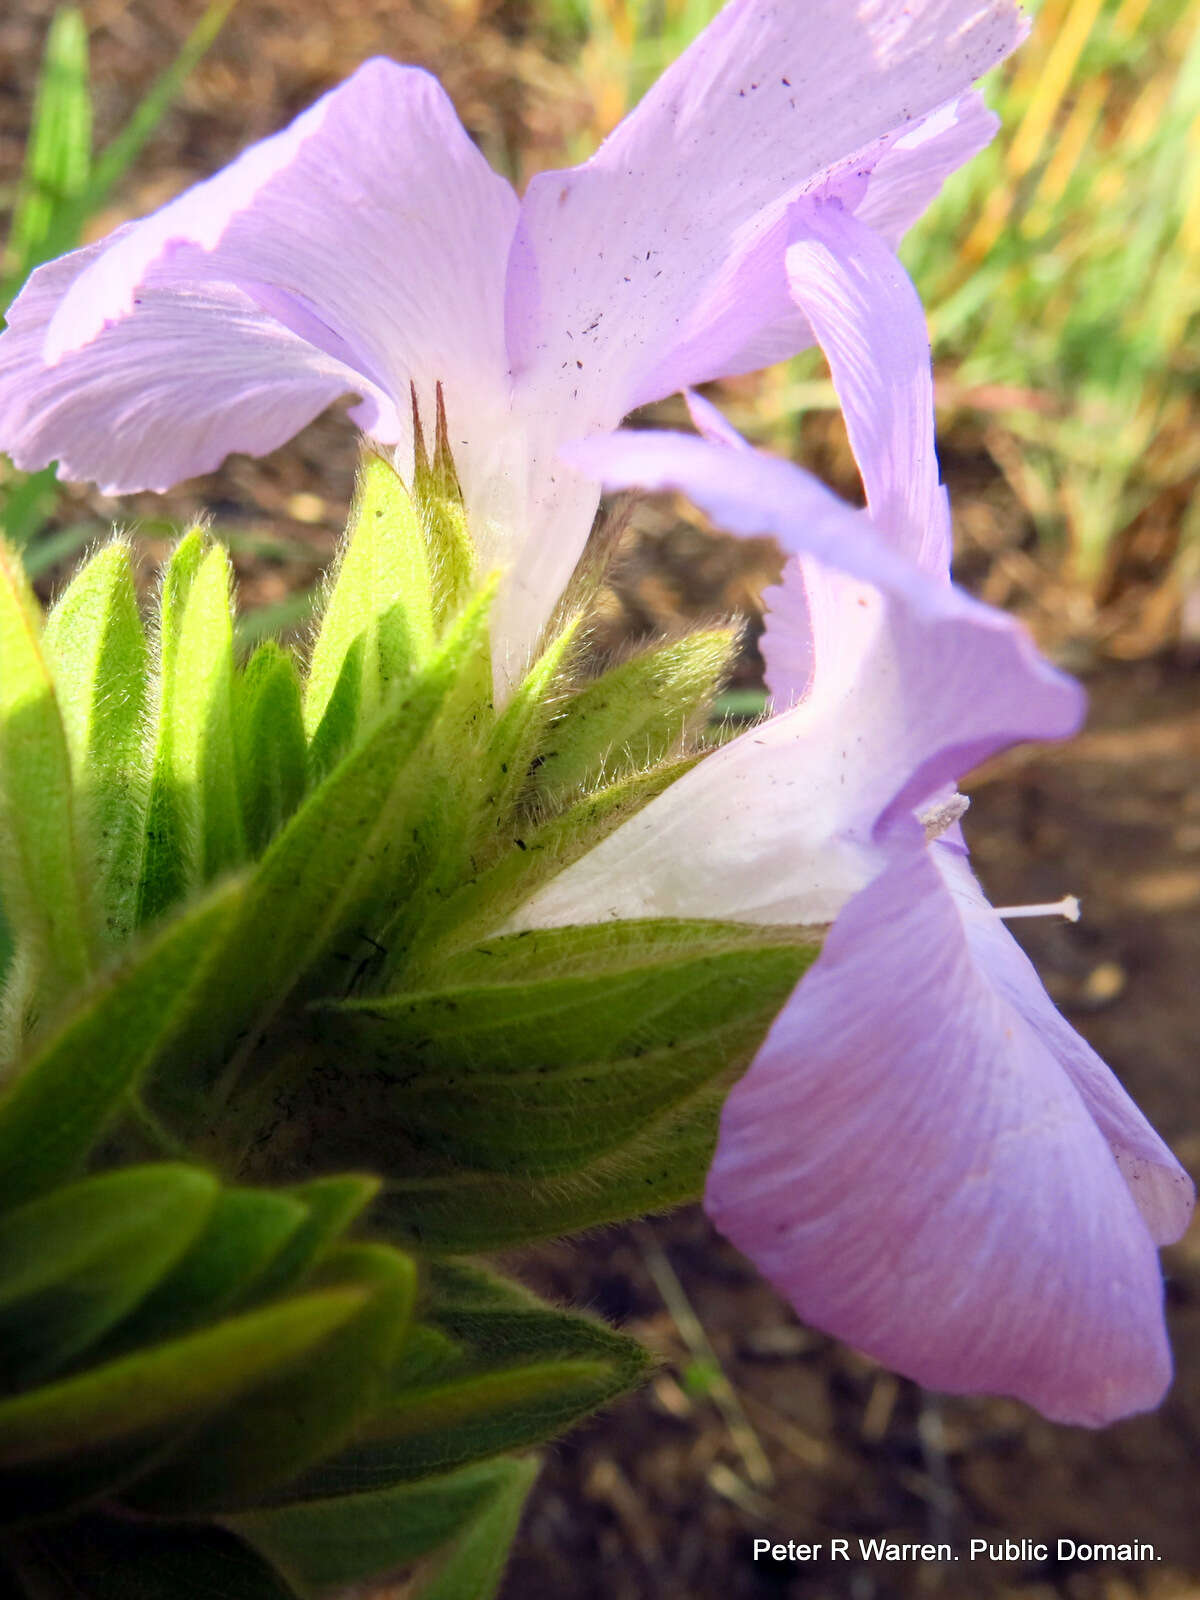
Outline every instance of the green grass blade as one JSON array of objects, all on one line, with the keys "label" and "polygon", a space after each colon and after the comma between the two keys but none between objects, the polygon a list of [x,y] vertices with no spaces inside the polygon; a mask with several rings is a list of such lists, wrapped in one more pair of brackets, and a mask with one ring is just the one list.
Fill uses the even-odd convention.
[{"label": "green grass blade", "polygon": [[167,111],[176,99],[183,84],[213,43],[237,0],[216,0],[207,7],[172,63],[158,78],[139,103],[123,128],[95,159],[83,199],[87,212],[94,212],[104,203],[115,184],[123,178]]},{"label": "green grass blade", "polygon": [[266,639],[306,629],[319,599],[317,587],[290,594],[280,600],[240,615],[235,626],[235,643],[240,652],[248,651]]},{"label": "green grass blade", "polygon": [[0,308],[6,307],[16,289],[35,266],[75,244],[77,207],[88,183],[91,160],[91,110],[87,32],[81,11],[71,6],[59,8],[50,25],[37,92],[33,125],[20,189],[4,256]]},{"label": "green grass blade", "polygon": [[45,525],[52,511],[59,492],[56,467],[52,465],[34,474],[23,474],[6,465],[0,466],[0,533],[12,547],[24,551],[27,572],[31,580],[37,578],[46,567],[81,548],[85,542],[74,529],[38,542],[37,555],[28,547]]},{"label": "green grass blade", "polygon": [[[26,537],[10,537],[10,542],[22,548],[26,572],[31,582],[35,582],[61,563],[76,558],[89,544],[93,544],[106,535],[107,529],[96,523],[81,523],[41,536],[31,547],[28,540],[38,529],[33,528]],[[58,492],[58,484],[53,469],[46,469],[47,512]],[[10,496],[4,501],[6,514],[11,508],[12,500]],[[46,520],[39,511],[38,527]],[[43,474],[34,475],[39,479]]]}]

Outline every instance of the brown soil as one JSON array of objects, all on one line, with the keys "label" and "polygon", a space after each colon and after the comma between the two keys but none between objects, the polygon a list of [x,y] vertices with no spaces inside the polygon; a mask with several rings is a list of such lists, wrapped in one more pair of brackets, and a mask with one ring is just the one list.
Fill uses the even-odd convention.
[{"label": "brown soil", "polygon": [[[528,1511],[504,1591],[505,1600],[768,1600],[773,1597],[1062,1596],[1069,1600],[1200,1597],[1200,1233],[1166,1257],[1178,1378],[1162,1411],[1098,1434],[1052,1426],[1013,1403],[937,1399],[804,1328],[696,1212],[530,1252],[513,1264],[538,1289],[610,1317],[662,1354],[664,1368],[648,1388],[554,1448]],[[1092,717],[1085,736],[1063,749],[1014,753],[975,778],[968,830],[979,872],[1004,903],[1082,895],[1086,915],[1081,925],[1019,924],[1054,997],[1115,1068],[1186,1163],[1200,1164],[1200,1117],[1195,1086],[1200,954],[1200,714],[1196,661],[1174,655],[1091,673]],[[546,59],[526,30],[530,4],[370,0],[245,0],[97,231],[153,205],[275,127],[374,50],[427,65],[442,74],[469,127],[497,164],[523,170],[552,161],[584,107],[570,71]],[[236,550],[244,604],[269,604],[308,584],[328,557],[349,496],[355,445],[337,417],[324,419],[266,464],[239,460],[167,497],[115,502],[70,489],[59,522],[118,517],[153,534],[206,510],[242,535]],[[659,507],[643,524],[600,621],[612,647],[678,619],[748,608],[773,566],[769,551],[712,542]],[[957,431],[942,451],[968,545],[963,574],[989,598],[1020,605],[1046,638],[1063,638],[1060,598],[1029,551],[1029,529],[999,467]],[[1031,1540],[1152,1541],[1160,1560],[1118,1565],[1017,1559],[1008,1564],[754,1564],[753,1538],[814,1541],[880,1535],[899,1541]],[[200,14],[196,0],[97,0],[87,8],[94,31],[98,129],[109,135]],[[37,54],[52,0],[30,0],[0,19],[0,199],[16,173]],[[679,1285],[725,1372],[726,1389],[680,1330],[690,1319],[663,1299]],[[835,439],[809,440],[843,478]],[[755,673],[751,628],[741,682]]]}]

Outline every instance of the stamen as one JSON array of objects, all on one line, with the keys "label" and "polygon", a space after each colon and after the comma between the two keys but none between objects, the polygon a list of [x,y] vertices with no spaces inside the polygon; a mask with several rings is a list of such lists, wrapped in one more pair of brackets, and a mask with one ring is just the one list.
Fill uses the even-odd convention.
[{"label": "stamen", "polygon": [[918,814],[918,819],[924,830],[927,842],[938,838],[963,816],[969,808],[970,802],[968,798],[956,792],[945,800]]},{"label": "stamen", "polygon": [[996,916],[1005,919],[1059,916],[1072,922],[1079,921],[1081,914],[1081,902],[1075,895],[1066,895],[1058,902],[992,908]]}]

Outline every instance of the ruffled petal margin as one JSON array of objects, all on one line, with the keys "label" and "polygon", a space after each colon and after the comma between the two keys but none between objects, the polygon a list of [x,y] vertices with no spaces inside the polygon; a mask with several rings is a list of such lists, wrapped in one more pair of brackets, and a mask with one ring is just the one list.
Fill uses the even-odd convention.
[{"label": "ruffled petal margin", "polygon": [[20,469],[34,471],[57,460],[62,478],[93,481],[109,495],[144,489],[163,492],[183,479],[215,469],[233,448],[260,456],[278,447],[342,394],[357,390],[372,418],[391,415],[390,401],[353,371],[266,316],[245,292],[226,284],[171,285],[162,269],[138,293],[137,315],[103,331],[85,347],[48,367],[40,355],[47,324],[70,282],[85,272],[106,247],[102,243],[75,252],[37,269],[9,312],[9,327],[0,338],[0,440]]},{"label": "ruffled petal margin", "polygon": [[[456,460],[465,486],[487,474],[496,419],[508,410],[507,357],[504,341],[504,274],[519,205],[511,186],[491,170],[462,127],[444,90],[425,72],[373,59],[279,133],[249,148],[227,168],[100,245],[38,275],[13,307],[21,333],[0,338],[8,385],[29,391],[0,417],[0,445],[62,462],[64,469],[92,475],[81,463],[95,459],[108,489],[159,488],[212,467],[229,451],[271,449],[341,392],[365,396],[355,419],[382,440],[409,447],[409,381],[432,414],[435,384],[442,382],[456,432]],[[129,425],[120,451],[105,449],[111,406],[100,381],[102,361],[120,371],[114,387],[121,407],[149,425],[140,453]],[[143,374],[144,398],[136,401],[130,380],[135,363]],[[19,403],[20,438],[10,441],[10,415]],[[64,398],[74,375],[83,393],[72,405]],[[262,429],[247,425],[257,404],[267,413]],[[162,460],[164,439],[177,429],[178,443]],[[234,376],[243,362],[249,373],[243,390]],[[476,467],[473,440],[489,459]],[[298,341],[316,354],[302,359]]]}]

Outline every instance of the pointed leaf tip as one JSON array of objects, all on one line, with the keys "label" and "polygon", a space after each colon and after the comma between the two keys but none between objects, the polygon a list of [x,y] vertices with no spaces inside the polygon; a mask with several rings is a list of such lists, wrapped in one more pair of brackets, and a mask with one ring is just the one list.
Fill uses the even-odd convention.
[{"label": "pointed leaf tip", "polygon": [[20,954],[5,999],[10,1050],[16,1048],[44,1009],[56,1009],[93,971],[98,941],[96,912],[90,892],[74,786],[70,747],[42,640],[42,617],[18,556],[0,540],[0,804],[0,896]]},{"label": "pointed leaf tip", "polygon": [[109,945],[121,945],[133,931],[150,776],[143,749],[149,690],[149,651],[137,604],[129,542],[116,539],[96,552],[77,573],[48,613],[43,646],[54,679],[68,739],[89,874],[97,885],[101,934]]}]

